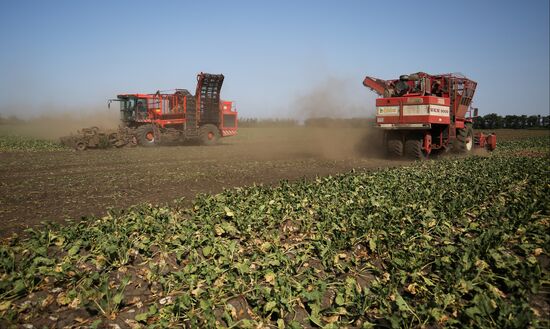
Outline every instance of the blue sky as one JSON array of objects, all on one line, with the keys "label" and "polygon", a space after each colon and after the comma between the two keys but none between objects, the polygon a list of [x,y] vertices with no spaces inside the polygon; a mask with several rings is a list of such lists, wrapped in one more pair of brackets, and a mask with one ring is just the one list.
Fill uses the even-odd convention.
[{"label": "blue sky", "polygon": [[242,117],[303,117],[313,108],[332,109],[342,117],[373,115],[375,95],[361,85],[365,74],[391,80],[402,74],[420,71],[431,73],[461,72],[479,83],[474,102],[482,114],[549,114],[549,0],[508,1],[195,1],[1,1],[0,20],[0,114],[14,113],[26,117],[54,110],[74,112],[104,110],[106,101],[118,93],[145,92],[182,88],[195,89],[195,75],[201,71],[224,74],[226,78],[222,93],[223,98],[235,101]]}]

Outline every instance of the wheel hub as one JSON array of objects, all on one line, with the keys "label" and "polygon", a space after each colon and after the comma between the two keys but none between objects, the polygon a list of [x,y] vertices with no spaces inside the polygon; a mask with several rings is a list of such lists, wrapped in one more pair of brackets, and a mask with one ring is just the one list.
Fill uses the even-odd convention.
[{"label": "wheel hub", "polygon": [[423,152],[426,156],[430,154],[432,149],[432,136],[429,134],[425,134],[423,140]]},{"label": "wheel hub", "polygon": [[473,138],[470,136],[469,135],[466,139],[466,144],[465,142],[466,150],[469,151],[472,149],[473,145]]}]

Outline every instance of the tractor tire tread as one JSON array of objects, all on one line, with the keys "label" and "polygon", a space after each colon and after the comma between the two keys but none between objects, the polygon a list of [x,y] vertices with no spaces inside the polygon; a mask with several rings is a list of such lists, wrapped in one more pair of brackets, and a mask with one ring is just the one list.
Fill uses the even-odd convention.
[{"label": "tractor tire tread", "polygon": [[422,140],[417,138],[410,138],[406,140],[405,145],[405,154],[409,157],[415,159],[422,160],[426,158],[422,150]]},{"label": "tractor tire tread", "polygon": [[[211,124],[207,124],[199,128],[199,139],[202,144],[205,145],[209,146],[217,144],[220,138],[220,134],[219,130],[215,125]],[[213,138],[209,138],[209,133],[213,134]]]},{"label": "tractor tire tread", "polygon": [[401,139],[396,138],[392,138],[387,141],[387,146],[388,154],[391,156],[395,157],[399,157],[403,156],[403,143]]},{"label": "tractor tire tread", "polygon": [[156,145],[156,141],[154,139],[152,142],[147,139],[146,135],[150,132],[154,133],[154,129],[153,129],[152,125],[142,125],[142,126],[137,127],[135,135],[137,139],[139,145],[141,145],[147,147],[152,147]]}]

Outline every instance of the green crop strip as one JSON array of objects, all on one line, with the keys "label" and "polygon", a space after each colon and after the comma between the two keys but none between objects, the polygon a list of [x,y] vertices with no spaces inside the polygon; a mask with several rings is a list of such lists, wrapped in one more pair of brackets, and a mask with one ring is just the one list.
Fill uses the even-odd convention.
[{"label": "green crop strip", "polygon": [[121,321],[132,327],[277,327],[282,328],[321,327],[327,328],[388,326],[393,327],[481,327],[504,328],[546,327],[550,324],[548,310],[550,231],[550,163],[548,140],[542,138],[499,144],[499,150],[490,155],[418,163],[408,167],[361,173],[357,172],[295,183],[282,182],[276,187],[259,186],[230,190],[217,195],[199,195],[192,208],[143,205],[71,225],[29,231],[31,237],[6,239],[0,248],[0,313],[4,326],[32,323],[48,324],[48,317],[63,311],[79,312],[72,324],[95,326]]},{"label": "green crop strip", "polygon": [[0,152],[27,151],[25,152],[47,151],[66,150],[67,148],[56,142],[40,139],[35,139],[27,137],[15,136],[0,136]]}]

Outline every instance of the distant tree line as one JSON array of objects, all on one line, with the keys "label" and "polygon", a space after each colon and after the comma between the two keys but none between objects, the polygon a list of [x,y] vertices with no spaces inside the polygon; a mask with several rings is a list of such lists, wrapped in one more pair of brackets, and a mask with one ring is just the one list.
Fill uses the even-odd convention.
[{"label": "distant tree line", "polygon": [[[501,116],[495,113],[492,113],[474,118],[474,128],[479,129],[499,129],[503,128],[512,129],[517,129],[550,128],[550,116],[533,115],[529,116],[525,115],[511,115]],[[375,123],[373,118],[330,118],[323,117],[319,118],[309,118],[305,120],[303,124],[310,127],[355,127],[357,128],[371,126]],[[239,118],[239,127],[247,128],[252,127],[295,127],[300,125],[299,121],[295,119],[285,118],[281,119],[257,118]],[[26,121],[12,115],[7,117],[0,115],[0,124],[20,124]]]},{"label": "distant tree line", "polygon": [[[550,128],[550,116],[533,115],[529,116],[525,115],[510,115],[502,116],[492,113],[474,118],[474,128],[479,129],[527,129]],[[374,118],[335,118],[322,117],[318,118],[309,118],[303,121],[303,125],[309,127],[319,127],[323,128],[334,127],[343,127],[360,128],[373,126],[375,122]],[[240,118],[239,121],[239,127],[248,128],[285,127],[293,127],[300,126],[300,122],[295,119]]]},{"label": "distant tree line", "polygon": [[269,119],[247,118],[238,118],[238,127],[249,128],[263,127],[261,128],[270,127],[294,127],[299,125],[299,122],[295,119]]},{"label": "distant tree line", "polygon": [[361,128],[373,126],[375,121],[374,118],[325,118],[309,118],[304,121],[304,125],[310,127],[316,127],[327,128],[331,127],[344,128]]},{"label": "distant tree line", "polygon": [[14,124],[20,124],[26,122],[23,120],[18,118],[14,115],[10,115],[9,117],[5,117],[0,114],[0,124],[7,124],[5,125]]},{"label": "distant tree line", "polygon": [[474,128],[479,129],[501,129],[499,128],[516,129],[541,128],[550,128],[550,116],[533,115],[529,116],[525,115],[507,115],[503,117],[495,113],[491,113],[484,116],[481,116],[474,118]]},{"label": "distant tree line", "polygon": [[[320,127],[324,128],[333,127],[344,127],[359,128],[373,126],[375,121],[374,118],[335,118],[322,117],[318,118],[309,118],[303,121],[303,125],[309,127]],[[246,128],[284,127],[296,127],[302,124],[296,119],[269,119],[247,118],[239,118],[239,127]]]}]

